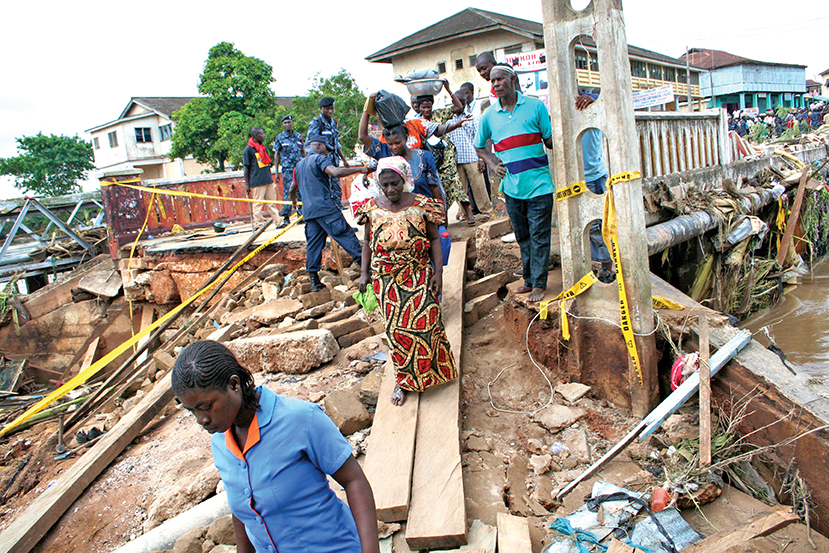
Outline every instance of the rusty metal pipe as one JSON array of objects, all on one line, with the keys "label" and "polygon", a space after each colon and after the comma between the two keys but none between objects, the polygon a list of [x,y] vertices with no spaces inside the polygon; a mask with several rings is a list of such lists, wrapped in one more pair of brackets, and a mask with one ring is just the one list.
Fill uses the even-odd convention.
[{"label": "rusty metal pipe", "polygon": [[[659,253],[666,249],[677,245],[701,235],[717,227],[718,223],[717,217],[705,211],[698,211],[662,223],[651,226],[646,229],[646,236],[649,256]],[[748,194],[740,200],[750,214],[756,213],[763,207],[772,202],[774,198],[770,190],[763,190]]]}]

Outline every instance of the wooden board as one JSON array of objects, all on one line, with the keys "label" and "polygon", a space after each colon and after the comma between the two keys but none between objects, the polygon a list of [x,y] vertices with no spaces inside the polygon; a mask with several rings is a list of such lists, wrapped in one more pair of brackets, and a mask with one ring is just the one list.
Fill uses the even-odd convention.
[{"label": "wooden board", "polygon": [[26,553],[31,550],[96,477],[101,473],[166,405],[173,397],[170,374],[158,382],[154,388],[105,435],[66,471],[46,490],[10,525],[3,532],[0,541],[0,553]]},{"label": "wooden board", "polygon": [[100,336],[94,339],[90,344],[82,360],[79,372],[82,372],[91,366],[94,361],[95,354],[96,354],[100,339]]},{"label": "wooden board", "polygon": [[786,229],[777,254],[776,259],[777,263],[782,266],[788,254],[789,246],[799,219],[801,207],[806,188],[806,183],[811,165],[806,165],[803,169],[800,179],[796,197],[791,210],[791,213],[787,222]]},{"label": "wooden board", "polygon": [[406,520],[409,512],[410,489],[414,457],[417,415],[420,394],[408,394],[403,406],[395,406],[391,404],[390,398],[396,384],[395,371],[390,357],[386,363],[378,397],[378,401],[366,456],[364,471],[371,485],[374,496],[378,520],[393,522]]},{"label": "wooden board", "polygon": [[[466,544],[466,516],[461,464],[460,437],[460,378],[452,382],[429,390],[422,394],[418,411],[416,443],[410,506],[406,535],[406,541],[411,549],[448,549]],[[467,242],[460,241],[453,243],[448,266],[444,267],[442,315],[459,374],[461,365],[463,298]]]},{"label": "wooden board", "polygon": [[[153,305],[148,303],[143,305],[140,326],[140,330],[142,331],[152,324],[155,317],[155,309]],[[136,366],[141,365],[148,357],[148,352],[144,351],[136,360]],[[140,349],[149,340],[152,333],[151,333],[138,341],[137,346]]]},{"label": "wooden board", "polygon": [[528,523],[527,519],[515,516],[505,513],[497,513],[498,545],[498,549],[499,553],[532,553],[532,549]]},{"label": "wooden board", "polygon": [[713,551],[723,551],[734,545],[744,544],[751,539],[768,535],[790,524],[799,520],[797,516],[791,512],[791,507],[779,505],[771,510],[757,515],[751,518],[743,525],[731,531],[718,533],[682,549],[680,553],[699,553]]}]

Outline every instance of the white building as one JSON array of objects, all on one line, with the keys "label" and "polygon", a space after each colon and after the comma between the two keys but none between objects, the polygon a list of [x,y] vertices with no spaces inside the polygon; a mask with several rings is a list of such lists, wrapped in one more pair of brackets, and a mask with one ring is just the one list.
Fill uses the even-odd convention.
[{"label": "white building", "polygon": [[116,120],[86,130],[91,135],[96,167],[99,171],[114,171],[138,168],[143,169],[143,180],[173,178],[199,174],[210,167],[197,163],[193,158],[169,160],[168,154],[171,148],[171,138],[175,124],[172,120],[172,114],[187,103],[192,97],[143,97],[132,98]]}]

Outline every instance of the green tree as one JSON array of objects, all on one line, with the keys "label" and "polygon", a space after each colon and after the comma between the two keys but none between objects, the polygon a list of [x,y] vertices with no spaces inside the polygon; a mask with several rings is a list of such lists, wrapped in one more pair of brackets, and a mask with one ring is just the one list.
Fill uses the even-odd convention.
[{"label": "green tree", "polygon": [[84,179],[87,172],[95,168],[93,161],[94,157],[92,145],[76,136],[53,135],[47,136],[39,133],[35,136],[17,138],[19,156],[7,158],[0,158],[0,175],[7,175],[15,178],[14,186],[23,191],[30,191],[42,196],[57,196],[79,192],[81,188],[78,181]]},{"label": "green tree", "polygon": [[201,96],[192,100],[172,115],[177,123],[172,138],[171,158],[182,158],[192,154],[197,161],[210,165],[218,171],[224,171],[226,162],[238,166],[252,126],[260,126],[266,131],[266,135],[270,140],[274,135],[274,118],[285,109],[277,106],[275,96],[269,85],[274,81],[272,67],[261,59],[245,55],[231,43],[221,42],[210,49],[200,80],[198,89]]},{"label": "green tree", "polygon": [[319,101],[322,97],[329,96],[335,99],[335,107],[334,117],[337,121],[340,135],[340,144],[347,158],[353,152],[357,139],[358,126],[366,96],[362,93],[353,77],[345,69],[341,69],[338,73],[328,78],[322,78],[318,73],[314,78],[309,94],[305,96],[296,97],[293,102],[292,112],[295,122],[295,128],[305,136],[307,132],[308,125],[313,118],[319,116]]}]

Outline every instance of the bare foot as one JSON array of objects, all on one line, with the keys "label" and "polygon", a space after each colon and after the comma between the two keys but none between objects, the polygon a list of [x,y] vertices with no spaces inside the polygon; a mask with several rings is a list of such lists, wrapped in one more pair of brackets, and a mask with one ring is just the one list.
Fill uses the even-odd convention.
[{"label": "bare foot", "polygon": [[516,288],[515,293],[520,294],[528,293],[533,289],[529,287],[523,285]]},{"label": "bare foot", "polygon": [[396,406],[400,406],[404,403],[405,399],[405,392],[399,387],[395,387],[395,388],[391,396],[391,403]]},{"label": "bare foot", "polygon": [[537,302],[542,300],[544,296],[545,289],[541,288],[533,288],[531,293],[527,296],[527,300],[533,302]]}]

